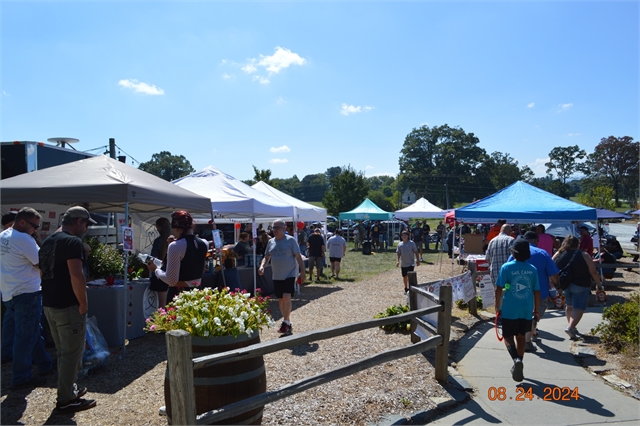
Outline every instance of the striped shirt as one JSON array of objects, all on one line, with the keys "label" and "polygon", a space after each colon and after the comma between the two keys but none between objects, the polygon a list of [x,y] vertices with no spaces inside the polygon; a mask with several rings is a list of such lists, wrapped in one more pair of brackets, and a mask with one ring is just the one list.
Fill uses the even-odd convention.
[{"label": "striped shirt", "polygon": [[515,239],[508,235],[501,233],[490,241],[486,253],[486,259],[490,264],[490,273],[493,284],[496,284],[500,270],[503,264],[506,263],[511,253],[510,248],[514,245]]}]

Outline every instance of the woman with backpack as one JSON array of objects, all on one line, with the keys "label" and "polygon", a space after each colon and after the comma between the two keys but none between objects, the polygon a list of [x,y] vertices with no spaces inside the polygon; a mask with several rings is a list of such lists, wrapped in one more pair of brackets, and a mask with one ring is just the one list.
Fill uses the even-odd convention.
[{"label": "woman with backpack", "polygon": [[581,319],[586,308],[591,290],[591,282],[592,278],[596,282],[598,286],[602,286],[601,278],[596,269],[592,258],[586,253],[579,250],[580,241],[572,235],[568,235],[564,240],[560,248],[552,258],[562,273],[565,267],[569,267],[570,277],[570,283],[568,287],[563,289],[566,300],[566,315],[569,326],[564,330],[572,340],[577,340],[579,334],[576,328]]}]

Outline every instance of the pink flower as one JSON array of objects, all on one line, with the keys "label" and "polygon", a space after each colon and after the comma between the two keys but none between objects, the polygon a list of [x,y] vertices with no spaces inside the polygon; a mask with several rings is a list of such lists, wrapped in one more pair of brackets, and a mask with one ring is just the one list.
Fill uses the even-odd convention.
[{"label": "pink flower", "polygon": [[150,331],[155,331],[157,327],[155,326],[157,325],[151,325],[150,327]]}]

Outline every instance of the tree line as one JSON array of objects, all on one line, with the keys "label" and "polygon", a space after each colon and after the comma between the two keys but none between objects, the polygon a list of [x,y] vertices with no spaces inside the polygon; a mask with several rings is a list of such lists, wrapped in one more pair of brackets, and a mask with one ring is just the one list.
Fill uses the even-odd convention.
[{"label": "tree line", "polygon": [[[393,211],[403,207],[402,194],[407,190],[443,208],[485,197],[519,180],[566,198],[577,196],[581,203],[598,207],[612,208],[620,205],[620,199],[625,199],[634,207],[639,197],[639,173],[640,143],[627,136],[602,138],[591,155],[577,145],[551,149],[545,177],[535,178],[532,170],[526,165],[521,166],[509,153],[495,152],[488,154],[480,145],[479,139],[472,133],[445,124],[440,126],[414,128],[406,137],[400,152],[398,177],[384,176],[366,177],[363,171],[354,170],[351,166],[330,167],[324,173],[310,174],[300,179],[295,175],[289,179],[271,178],[271,170],[254,168],[254,178],[244,182],[250,185],[262,181],[298,199],[309,202],[322,202],[331,215],[351,210],[368,197],[383,210]],[[138,168],[169,181],[185,176],[195,171],[185,156],[175,156],[166,150],[153,155],[150,161],[140,164]],[[571,178],[578,173],[585,174],[580,180]]]}]

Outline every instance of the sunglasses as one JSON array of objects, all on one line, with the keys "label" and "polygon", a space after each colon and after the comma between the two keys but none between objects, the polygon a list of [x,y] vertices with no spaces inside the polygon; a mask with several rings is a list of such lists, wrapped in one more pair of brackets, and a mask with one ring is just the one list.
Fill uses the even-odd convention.
[{"label": "sunglasses", "polygon": [[37,229],[41,226],[38,224],[34,224],[34,223],[27,220],[25,220],[27,223],[31,225],[34,229]]}]

